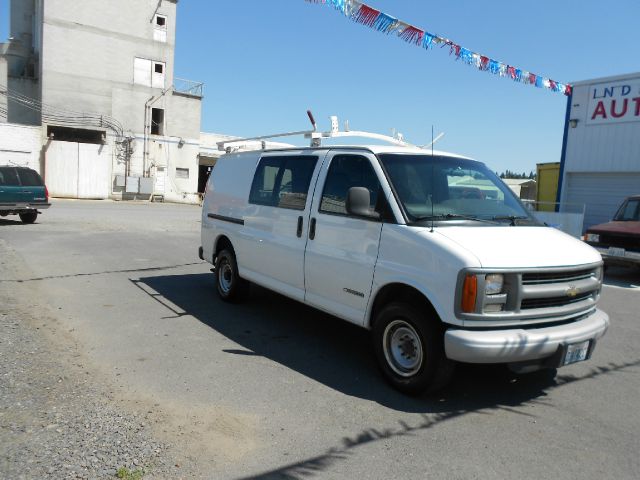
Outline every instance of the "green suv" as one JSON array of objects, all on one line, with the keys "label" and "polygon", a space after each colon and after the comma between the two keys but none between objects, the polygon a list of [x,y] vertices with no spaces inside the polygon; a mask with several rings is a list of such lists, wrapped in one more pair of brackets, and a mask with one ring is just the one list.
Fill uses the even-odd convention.
[{"label": "green suv", "polygon": [[45,209],[50,207],[48,200],[48,191],[40,175],[35,171],[27,167],[7,166],[0,166],[0,216],[4,217],[11,214],[18,215],[23,223],[34,223],[38,215],[40,209]]}]

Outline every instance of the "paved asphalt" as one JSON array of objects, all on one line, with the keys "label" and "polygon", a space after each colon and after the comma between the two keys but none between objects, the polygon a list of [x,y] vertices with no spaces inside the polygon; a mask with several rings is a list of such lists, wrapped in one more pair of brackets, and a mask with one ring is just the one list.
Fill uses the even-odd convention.
[{"label": "paved asphalt", "polygon": [[640,476],[640,274],[619,270],[609,271],[600,306],[611,315],[612,325],[590,361],[563,368],[554,381],[517,377],[500,367],[460,367],[452,385],[437,397],[409,398],[387,387],[376,369],[367,332],[261,288],[254,288],[246,304],[227,306],[215,297],[210,266],[198,261],[200,207],[180,205],[55,200],[34,225],[23,225],[9,217],[0,220],[0,240],[27,263],[23,278],[7,278],[0,270],[0,281],[27,284],[33,295],[23,301],[47,305],[61,324],[79,341],[96,372],[95,381],[110,383],[136,408],[136,402],[150,402],[173,418],[163,433],[187,432],[180,447],[206,478],[222,479],[261,478],[346,478],[375,479],[408,478],[631,479]]}]

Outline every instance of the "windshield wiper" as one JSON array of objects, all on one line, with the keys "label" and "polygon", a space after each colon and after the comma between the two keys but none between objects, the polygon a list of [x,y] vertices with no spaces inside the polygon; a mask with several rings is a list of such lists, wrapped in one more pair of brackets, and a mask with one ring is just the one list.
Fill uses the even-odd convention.
[{"label": "windshield wiper", "polygon": [[483,219],[478,217],[466,215],[447,213],[449,214],[444,214],[424,216],[416,217],[415,221],[430,220],[445,219],[443,220],[460,219],[474,221],[478,222],[487,223],[495,225],[500,223],[495,221],[487,219]]},{"label": "windshield wiper", "polygon": [[509,216],[495,216],[491,218],[494,220],[498,220],[496,221],[505,220],[509,220],[511,225],[512,226],[516,226],[516,220],[528,219],[530,217],[524,216],[518,216],[513,215]]}]

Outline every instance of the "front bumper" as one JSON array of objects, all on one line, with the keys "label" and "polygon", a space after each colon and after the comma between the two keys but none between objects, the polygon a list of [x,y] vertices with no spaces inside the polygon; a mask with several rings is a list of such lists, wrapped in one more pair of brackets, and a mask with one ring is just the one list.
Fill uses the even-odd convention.
[{"label": "front bumper", "polygon": [[609,263],[626,264],[635,264],[640,265],[640,253],[622,249],[620,253],[616,255],[612,254],[609,248],[594,247],[601,255],[605,261]]},{"label": "front bumper", "polygon": [[543,328],[487,330],[480,331],[451,328],[445,332],[444,342],[446,355],[449,359],[469,363],[513,363],[544,359],[553,356],[566,345],[587,340],[597,340],[604,335],[609,325],[609,316],[604,312],[597,309],[587,317],[576,322]]}]

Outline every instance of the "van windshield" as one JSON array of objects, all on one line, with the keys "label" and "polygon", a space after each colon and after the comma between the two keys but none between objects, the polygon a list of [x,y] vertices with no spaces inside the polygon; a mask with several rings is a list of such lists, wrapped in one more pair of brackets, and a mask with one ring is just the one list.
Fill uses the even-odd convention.
[{"label": "van windshield", "polygon": [[411,222],[419,222],[425,220],[445,221],[454,220],[465,220],[492,224],[535,225],[539,224],[506,185],[482,163],[453,157],[403,154],[380,154],[379,158],[384,166]]}]

